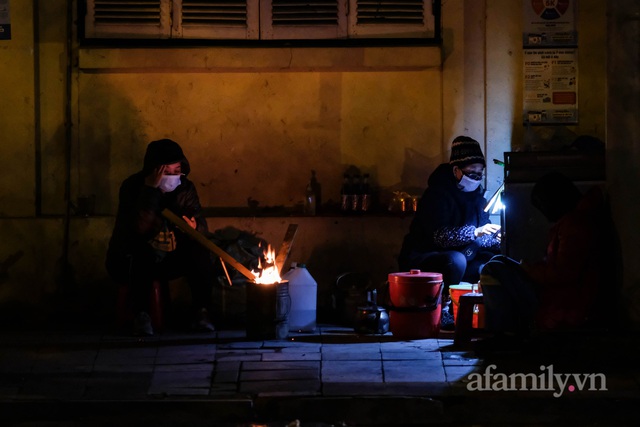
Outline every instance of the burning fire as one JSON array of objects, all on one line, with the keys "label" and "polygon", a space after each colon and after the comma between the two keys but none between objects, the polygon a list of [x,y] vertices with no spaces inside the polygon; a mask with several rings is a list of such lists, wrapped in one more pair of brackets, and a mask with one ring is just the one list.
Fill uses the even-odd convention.
[{"label": "burning fire", "polygon": [[275,252],[269,244],[264,258],[265,261],[263,266],[262,261],[263,260],[259,260],[258,271],[252,270],[251,272],[255,277],[254,282],[260,284],[268,284],[279,283],[281,280],[277,266],[275,264],[275,259],[276,257]]}]

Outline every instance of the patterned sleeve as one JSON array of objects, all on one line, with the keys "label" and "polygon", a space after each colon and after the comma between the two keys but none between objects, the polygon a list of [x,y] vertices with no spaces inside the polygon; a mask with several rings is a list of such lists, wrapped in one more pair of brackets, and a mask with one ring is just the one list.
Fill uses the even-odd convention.
[{"label": "patterned sleeve", "polygon": [[500,243],[496,238],[494,235],[484,235],[477,238],[480,247],[487,248],[498,248],[500,247]]},{"label": "patterned sleeve", "polygon": [[460,227],[442,227],[434,232],[434,243],[443,248],[447,248],[458,247],[470,243],[475,240],[474,231],[476,227],[472,225],[467,225]]}]

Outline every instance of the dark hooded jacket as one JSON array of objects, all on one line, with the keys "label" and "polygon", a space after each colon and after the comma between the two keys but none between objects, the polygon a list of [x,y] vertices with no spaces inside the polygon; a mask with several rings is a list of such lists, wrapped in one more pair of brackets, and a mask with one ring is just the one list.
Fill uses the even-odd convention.
[{"label": "dark hooded jacket", "polygon": [[464,192],[458,189],[452,165],[445,163],[438,166],[428,179],[428,186],[420,200],[408,234],[404,238],[399,260],[402,266],[409,264],[413,258],[412,254],[450,250],[462,250],[473,242],[477,243],[479,247],[499,249],[499,243],[494,236],[482,236],[475,239],[474,228],[490,223],[489,214],[483,211],[487,202],[483,195],[482,185],[472,192]]},{"label": "dark hooded jacket", "polygon": [[[140,251],[152,250],[149,241],[155,237],[165,227],[175,232],[178,249],[181,240],[190,238],[163,217],[161,213],[164,209],[168,209],[178,216],[195,217],[197,222],[197,230],[201,232],[207,232],[207,223],[201,212],[201,206],[195,186],[187,177],[190,171],[189,163],[179,145],[174,141],[167,139],[153,141],[148,145],[142,170],[129,177],[122,183],[119,193],[119,204],[114,229],[109,244],[107,255],[107,267]],[[171,163],[181,162],[182,175],[180,185],[172,192],[164,193],[159,189],[145,185],[145,178],[154,168]]]}]

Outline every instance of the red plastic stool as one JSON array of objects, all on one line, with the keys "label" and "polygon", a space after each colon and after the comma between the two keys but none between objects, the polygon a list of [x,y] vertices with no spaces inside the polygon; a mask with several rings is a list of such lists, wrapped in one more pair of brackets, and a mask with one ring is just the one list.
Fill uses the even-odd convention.
[{"label": "red plastic stool", "polygon": [[[130,289],[128,284],[119,284],[117,293],[116,316],[116,323],[118,328],[124,328],[133,321],[134,317],[137,313],[133,312],[130,295]],[[153,328],[158,331],[162,329],[164,321],[164,316],[163,309],[164,305],[163,290],[164,286],[162,281],[157,279],[153,281],[150,296],[150,316]]]},{"label": "red plastic stool", "polygon": [[474,306],[478,304],[483,304],[483,293],[467,293],[460,296],[456,322],[455,326],[454,345],[461,345],[469,343],[471,339],[479,329],[473,329],[473,322]]}]

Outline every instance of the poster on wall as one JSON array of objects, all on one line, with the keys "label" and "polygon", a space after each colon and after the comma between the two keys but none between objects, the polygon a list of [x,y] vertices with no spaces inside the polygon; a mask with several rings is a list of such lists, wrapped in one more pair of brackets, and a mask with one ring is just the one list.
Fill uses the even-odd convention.
[{"label": "poster on wall", "polygon": [[9,0],[0,0],[0,40],[11,40],[11,28],[9,10]]},{"label": "poster on wall", "polygon": [[523,47],[560,47],[577,46],[577,34],[575,22],[575,12],[577,0],[523,0],[524,20]]},{"label": "poster on wall", "polygon": [[525,49],[523,53],[524,63],[524,105],[523,120],[525,124],[576,124],[578,120],[578,72],[577,49],[573,48],[565,49]]}]

